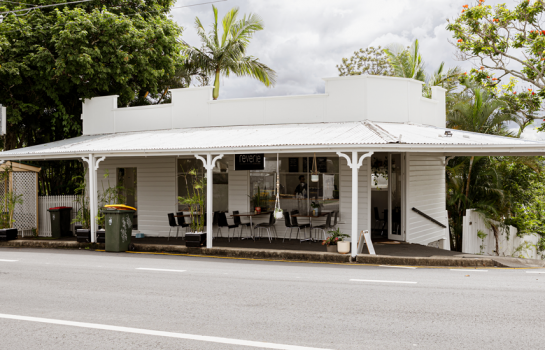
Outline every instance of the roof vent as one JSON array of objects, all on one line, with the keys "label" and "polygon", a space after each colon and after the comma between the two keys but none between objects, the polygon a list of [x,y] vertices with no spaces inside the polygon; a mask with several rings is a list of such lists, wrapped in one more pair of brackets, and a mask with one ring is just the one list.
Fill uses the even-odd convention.
[{"label": "roof vent", "polygon": [[448,130],[446,132],[445,130],[444,137],[452,137],[452,132]]},{"label": "roof vent", "polygon": [[470,136],[469,135],[465,135],[464,133],[463,137],[466,138],[470,138]]}]

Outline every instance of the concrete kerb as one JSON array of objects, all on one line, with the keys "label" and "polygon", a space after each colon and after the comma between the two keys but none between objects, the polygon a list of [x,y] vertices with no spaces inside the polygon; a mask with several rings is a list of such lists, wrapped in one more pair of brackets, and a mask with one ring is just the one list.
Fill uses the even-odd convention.
[{"label": "concrete kerb", "polygon": [[[239,248],[231,248],[221,247],[209,249],[205,248],[189,248],[181,245],[175,246],[171,245],[143,244],[134,243],[131,248],[136,252],[163,253],[184,254],[198,256],[222,257],[242,259],[273,260],[333,263],[344,263],[378,265],[442,266],[449,267],[510,267],[494,259],[486,257],[471,258],[447,257],[410,257],[377,255],[359,254],[354,262],[350,256],[333,253],[305,251]],[[72,241],[32,240],[14,240],[0,243],[0,247],[27,248],[70,249],[94,249],[99,250],[104,249],[104,244],[90,243],[80,243]]]}]

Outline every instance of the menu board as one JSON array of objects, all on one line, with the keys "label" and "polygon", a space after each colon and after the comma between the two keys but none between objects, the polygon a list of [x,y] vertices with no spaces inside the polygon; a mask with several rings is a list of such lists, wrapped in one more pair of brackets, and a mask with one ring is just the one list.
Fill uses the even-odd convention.
[{"label": "menu board", "polygon": [[289,172],[299,172],[299,158],[289,158]]},{"label": "menu board", "polygon": [[265,160],[264,154],[235,154],[235,171],[242,170],[264,170],[264,166]]}]

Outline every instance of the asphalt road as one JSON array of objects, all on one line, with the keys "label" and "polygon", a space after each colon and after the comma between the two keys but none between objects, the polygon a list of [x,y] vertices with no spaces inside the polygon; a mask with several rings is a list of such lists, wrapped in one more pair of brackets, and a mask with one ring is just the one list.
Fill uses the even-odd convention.
[{"label": "asphalt road", "polygon": [[84,251],[38,250],[1,248],[0,254],[0,349],[247,349],[266,348],[291,349],[544,349],[545,269],[518,270],[508,269],[456,270],[433,268],[406,268],[255,261],[175,256]]}]

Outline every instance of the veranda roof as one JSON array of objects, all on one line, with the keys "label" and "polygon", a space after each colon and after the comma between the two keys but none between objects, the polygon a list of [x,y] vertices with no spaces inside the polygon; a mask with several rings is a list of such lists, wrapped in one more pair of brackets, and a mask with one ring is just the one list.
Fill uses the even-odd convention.
[{"label": "veranda roof", "polygon": [[[538,155],[545,154],[545,144],[535,141],[489,135],[416,124],[363,121],[351,122],[296,124],[225,126],[144,131],[109,134],[90,135],[2,152],[0,156],[0,160],[67,158],[75,158],[89,154],[114,156],[147,155],[183,155],[201,153],[266,153],[354,151],[413,152],[441,153],[447,155],[481,154],[486,155]],[[450,131],[453,136],[446,136],[445,131]]]}]

